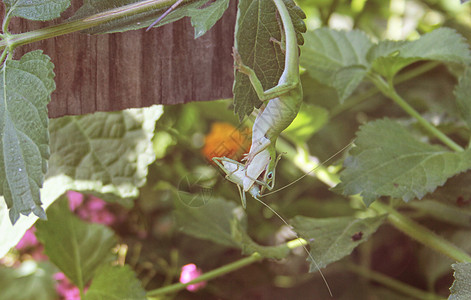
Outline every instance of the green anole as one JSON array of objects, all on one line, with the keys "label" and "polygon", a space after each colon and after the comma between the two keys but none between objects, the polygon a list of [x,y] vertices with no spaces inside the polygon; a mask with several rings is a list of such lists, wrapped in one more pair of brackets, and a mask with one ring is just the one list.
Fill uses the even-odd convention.
[{"label": "green anole", "polygon": [[[288,10],[283,0],[273,0],[280,15],[284,32],[280,44],[283,49],[283,40],[285,44],[285,63],[284,70],[276,86],[265,91],[255,72],[243,63],[237,49],[233,48],[233,54],[237,70],[247,75],[259,99],[264,102],[254,123],[252,133],[252,143],[250,151],[245,157],[246,163],[242,164],[227,158],[212,158],[225,171],[227,179],[237,184],[241,195],[242,204],[245,209],[245,192],[249,191],[251,195],[277,215],[285,224],[290,226],[284,219],[269,206],[258,198],[265,188],[272,189],[274,184],[275,170],[278,160],[275,148],[275,144],[279,134],[289,126],[297,115],[301,106],[303,95],[299,71],[299,53],[296,32]],[[302,246],[313,262],[317,266],[330,294],[332,294],[325,278],[314,259],[304,245]],[[243,188],[241,192],[240,186],[242,182]]]},{"label": "green anole", "polygon": [[[246,157],[246,176],[243,180],[243,187],[244,191],[248,191],[255,182],[254,179],[256,179],[264,172],[264,180],[268,185],[262,186],[262,190],[266,187],[273,187],[273,180],[275,172],[275,167],[277,162],[275,144],[279,134],[289,126],[298,113],[302,102],[303,94],[299,72],[299,54],[296,33],[288,10],[283,0],[273,0],[280,15],[283,28],[282,35],[282,40],[280,44],[285,51],[285,63],[284,70],[276,86],[265,91],[260,81],[254,71],[243,63],[237,49],[234,48],[234,56],[236,67],[240,72],[249,76],[250,81],[259,99],[264,102],[254,123],[252,134],[252,144],[249,152]],[[265,159],[267,155],[265,151],[269,153],[270,160]]]}]

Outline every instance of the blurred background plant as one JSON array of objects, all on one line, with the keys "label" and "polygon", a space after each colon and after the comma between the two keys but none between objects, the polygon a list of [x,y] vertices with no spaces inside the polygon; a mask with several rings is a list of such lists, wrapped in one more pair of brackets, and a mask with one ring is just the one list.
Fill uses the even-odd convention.
[{"label": "blurred background plant", "polygon": [[[125,208],[115,203],[110,204],[94,196],[73,192],[67,194],[71,210],[84,221],[103,224],[113,229],[119,240],[115,259],[130,265],[146,290],[152,290],[179,281],[183,265],[192,264],[202,271],[212,270],[241,258],[241,251],[222,243],[213,243],[206,236],[180,232],[181,223],[175,222],[174,200],[193,195],[191,206],[201,207],[216,198],[228,200],[239,206],[239,195],[236,187],[225,179],[221,173],[211,162],[211,157],[224,155],[238,160],[248,150],[253,116],[240,123],[232,111],[231,99],[166,107],[156,126],[153,144],[157,159],[149,168],[146,185],[140,189],[140,196],[131,207]],[[375,119],[389,117],[410,125],[412,119],[397,106],[391,104],[369,83],[361,84],[354,94],[340,105],[335,90],[318,82],[306,72],[301,75],[305,94],[303,106],[296,120],[281,136],[277,145],[278,151],[284,153],[276,172],[276,189],[287,185],[330,157],[353,139],[360,125]],[[383,225],[373,237],[356,248],[351,255],[323,270],[336,299],[410,299],[411,293],[404,293],[401,287],[410,287],[434,293],[429,299],[442,299],[448,295],[453,278],[449,260],[424,247],[389,225]],[[442,26],[453,28],[469,40],[471,36],[471,10],[469,4],[461,5],[459,0],[351,0],[300,0],[296,1],[307,14],[306,23],[310,31],[325,25],[337,29],[362,29],[375,41],[384,39],[411,40]],[[281,261],[269,260],[249,266],[206,283],[205,288],[183,291],[176,295],[158,296],[179,299],[331,299],[318,272],[309,273],[303,249],[295,249],[294,254]],[[19,244],[0,262],[0,299],[78,299],[77,289],[48,261],[35,237],[33,227],[25,235]],[[456,83],[455,68],[421,61],[402,71],[402,76],[396,87],[399,93],[436,126],[462,144],[466,142],[469,132],[459,118],[459,111],[453,98],[453,90]],[[300,215],[319,218],[354,216],[368,216],[361,201],[338,195],[329,190],[342,164],[343,152],[305,178],[285,189],[262,199],[287,219]],[[247,231],[253,240],[264,245],[278,244],[293,239],[293,235],[273,213],[255,201],[248,199],[247,211],[248,219]],[[433,210],[424,203],[416,205],[417,210],[410,210],[408,215],[470,252],[469,226],[458,225],[429,215]],[[461,209],[470,211],[470,190],[462,191]],[[401,282],[398,287],[373,272],[380,273]],[[20,289],[22,298],[17,296]]]}]

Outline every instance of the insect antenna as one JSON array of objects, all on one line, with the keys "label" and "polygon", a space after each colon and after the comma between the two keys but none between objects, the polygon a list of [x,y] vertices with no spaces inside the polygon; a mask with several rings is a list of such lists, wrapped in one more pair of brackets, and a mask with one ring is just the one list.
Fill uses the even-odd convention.
[{"label": "insect antenna", "polygon": [[270,192],[260,195],[260,197],[264,197],[275,193],[285,189],[296,183],[301,180],[308,175],[316,170],[320,167],[324,165],[353,144],[355,140],[351,140],[346,146],[339,150],[327,159],[315,167],[311,170],[290,183],[280,188]]},{"label": "insect antenna", "polygon": [[179,0],[176,2],[160,16],[150,25],[148,27],[146,30],[146,32],[148,31],[157,24],[171,12],[180,5],[183,1],[184,0]]},{"label": "insect antenna", "polygon": [[296,238],[305,251],[311,259],[311,260],[314,264],[319,272],[326,286],[331,297],[333,297],[333,295],[330,287],[324,275],[316,261],[308,250],[303,241],[299,236],[294,230],[293,228],[283,217],[267,204],[263,201],[259,199],[256,197],[254,197],[255,199],[267,208],[275,215],[287,226],[292,229],[294,233]]}]

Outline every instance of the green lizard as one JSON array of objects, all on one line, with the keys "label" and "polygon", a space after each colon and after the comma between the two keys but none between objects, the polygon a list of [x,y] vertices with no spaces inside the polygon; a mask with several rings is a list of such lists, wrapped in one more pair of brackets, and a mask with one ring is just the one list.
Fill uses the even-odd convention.
[{"label": "green lizard", "polygon": [[[219,165],[227,175],[226,178],[237,184],[240,192],[243,206],[245,209],[245,196],[244,192],[249,191],[253,197],[272,211],[288,226],[290,225],[275,211],[269,206],[258,198],[262,192],[264,188],[272,189],[274,184],[275,170],[278,160],[276,155],[275,144],[279,134],[289,126],[297,115],[301,106],[303,95],[299,71],[299,54],[296,33],[288,10],[283,0],[273,0],[280,15],[284,31],[280,44],[283,48],[283,39],[285,43],[285,63],[284,70],[276,86],[265,91],[260,81],[252,69],[243,64],[238,51],[234,48],[233,54],[236,66],[239,71],[249,76],[250,81],[256,92],[259,99],[264,102],[254,123],[252,133],[252,143],[251,148],[245,159],[245,165],[227,158],[213,158],[214,162],[222,161]],[[301,243],[304,249],[318,269],[331,295],[331,290],[325,278],[313,257],[305,246]],[[239,189],[241,181],[243,185],[243,192]],[[296,233],[297,239],[302,241]]]},{"label": "green lizard", "polygon": [[[274,181],[275,167],[277,162],[275,146],[276,141],[280,133],[289,126],[296,116],[302,103],[303,93],[299,73],[299,54],[296,33],[288,10],[283,0],[273,0],[280,15],[283,28],[281,46],[285,49],[285,63],[284,70],[276,86],[265,91],[260,81],[254,71],[243,63],[236,48],[233,54],[237,70],[249,76],[250,81],[256,92],[259,99],[265,103],[261,108],[253,126],[251,149],[245,158],[246,162],[246,175],[243,181],[243,190],[248,192],[255,182],[263,172],[266,185],[262,185],[262,192],[264,188],[273,188]],[[260,159],[261,157],[266,158],[269,155],[270,159]],[[264,153],[266,150],[269,154]]]}]

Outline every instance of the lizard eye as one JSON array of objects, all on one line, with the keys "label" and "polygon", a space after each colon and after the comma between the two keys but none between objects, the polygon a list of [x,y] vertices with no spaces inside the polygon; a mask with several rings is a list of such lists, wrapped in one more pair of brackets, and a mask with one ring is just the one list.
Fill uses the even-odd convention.
[{"label": "lizard eye", "polygon": [[273,177],[273,172],[269,172],[267,175],[267,179],[271,180]]}]

